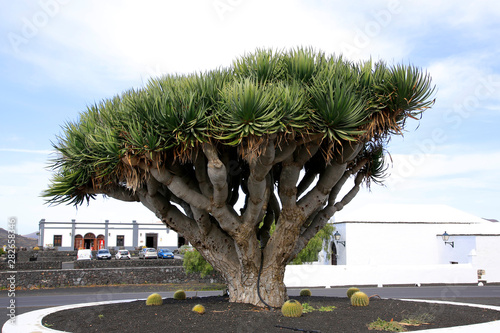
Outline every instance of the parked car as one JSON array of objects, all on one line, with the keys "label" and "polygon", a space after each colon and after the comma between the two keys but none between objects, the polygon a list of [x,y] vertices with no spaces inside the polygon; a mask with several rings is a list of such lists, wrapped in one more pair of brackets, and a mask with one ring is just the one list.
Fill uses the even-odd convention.
[{"label": "parked car", "polygon": [[97,260],[110,260],[112,256],[108,249],[101,249],[99,250],[98,251],[96,257]]},{"label": "parked car", "polygon": [[79,249],[77,253],[77,260],[90,260],[94,257],[92,255],[92,251],[89,249]]},{"label": "parked car", "polygon": [[156,249],[152,248],[143,248],[139,253],[139,259],[143,259],[152,258],[157,259],[158,257]]},{"label": "parked car", "polygon": [[120,250],[116,253],[115,258],[116,259],[118,260],[123,259],[131,259],[131,256],[129,251],[127,250]]},{"label": "parked car", "polygon": [[160,249],[158,252],[158,258],[165,259],[174,259],[174,254],[169,249],[165,248],[164,249]]}]

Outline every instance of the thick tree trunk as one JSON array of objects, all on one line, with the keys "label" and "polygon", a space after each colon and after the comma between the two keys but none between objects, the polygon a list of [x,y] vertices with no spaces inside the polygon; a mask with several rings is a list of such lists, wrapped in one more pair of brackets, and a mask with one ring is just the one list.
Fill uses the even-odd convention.
[{"label": "thick tree trunk", "polygon": [[281,307],[285,301],[287,296],[285,285],[283,281],[285,268],[273,266],[262,270],[259,282],[259,271],[254,269],[250,273],[247,267],[243,267],[238,271],[226,272],[223,274],[226,280],[230,299],[231,302],[246,303],[262,307],[267,305],[273,307]]},{"label": "thick tree trunk", "polygon": [[[217,147],[208,143],[203,145],[203,152],[193,157],[193,164],[172,164],[167,168],[151,165],[145,178],[145,183],[134,192],[118,186],[109,190],[105,193],[121,200],[126,199],[140,201],[174,230],[181,233],[226,280],[231,302],[246,303],[261,306],[281,307],[287,298],[284,282],[285,267],[323,226],[334,213],[339,210],[354,197],[364,176],[360,171],[367,158],[352,162],[361,149],[361,145],[349,145],[332,153],[337,158],[326,163],[319,151],[320,141],[311,137],[307,142],[292,141],[276,143],[274,136],[269,136],[259,151],[248,150],[243,158],[238,158],[238,153],[229,151],[218,152]],[[343,199],[337,202],[337,195],[350,175],[356,175],[354,187]],[[246,194],[245,205],[237,214],[234,206],[240,190]],[[324,168],[306,164],[313,157],[325,163]],[[241,163],[236,171],[230,165],[229,158],[232,153],[235,162]],[[305,176],[300,180],[301,169],[306,171]],[[275,225],[274,232],[271,236],[271,227],[274,221]]]}]

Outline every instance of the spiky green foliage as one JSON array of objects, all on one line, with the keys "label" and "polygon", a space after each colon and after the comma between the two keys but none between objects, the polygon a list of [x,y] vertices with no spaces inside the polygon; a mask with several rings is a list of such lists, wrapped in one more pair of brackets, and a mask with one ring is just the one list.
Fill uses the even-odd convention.
[{"label": "spiky green foliage", "polygon": [[261,143],[260,138],[271,134],[301,136],[318,133],[322,135],[326,157],[334,146],[339,149],[348,142],[363,141],[379,147],[390,133],[402,134],[407,117],[415,118],[432,104],[431,97],[433,93],[429,75],[414,67],[401,65],[388,66],[381,62],[374,64],[370,61],[358,64],[308,48],[298,48],[288,51],[258,50],[235,60],[232,67],[190,75],[169,75],[153,79],[143,88],[130,90],[122,94],[88,107],[77,121],[67,123],[54,146],[58,154],[52,165],[56,173],[49,188],[43,195],[52,203],[68,203],[78,205],[92,198],[99,189],[112,187],[118,184],[126,184],[132,189],[137,189],[146,177],[136,168],[139,162],[147,164],[164,163],[166,157],[187,161],[192,158],[192,150],[201,143],[214,140],[223,145],[237,145],[244,143],[253,148]]},{"label": "spiky green foliage", "polygon": [[173,297],[174,299],[179,300],[185,300],[186,298],[186,294],[184,290],[178,290],[174,293]]},{"label": "spiky green foliage", "polygon": [[356,287],[352,287],[348,289],[346,295],[347,293],[347,297],[350,299],[353,294],[359,291],[360,291],[360,289]]},{"label": "spiky green foliage", "polygon": [[[54,145],[57,154],[52,164],[54,171],[52,182],[43,195],[52,204],[62,203],[80,205],[100,194],[124,201],[139,202],[150,210],[170,228],[183,235],[226,280],[231,282],[230,301],[262,303],[257,297],[248,297],[257,290],[258,272],[262,266],[262,279],[271,285],[263,296],[271,306],[280,307],[286,298],[281,271],[310,243],[317,245],[322,242],[312,238],[327,224],[330,218],[354,198],[363,184],[382,183],[386,172],[385,148],[392,135],[403,134],[407,118],[415,118],[432,105],[433,86],[429,75],[412,66],[367,62],[356,63],[309,48],[297,48],[289,51],[259,50],[236,59],[230,67],[187,75],[169,75],[151,79],[144,87],[131,90],[89,106],[76,121],[68,122]],[[351,190],[339,197],[344,184],[351,179],[355,180]],[[277,230],[270,235],[273,224]]]},{"label": "spiky green foliage", "polygon": [[354,306],[360,306],[360,307],[369,305],[369,297],[363,292],[360,291],[353,293],[350,299],[351,299],[351,305]]},{"label": "spiky green foliage", "polygon": [[205,307],[203,305],[199,304],[198,304],[196,305],[192,308],[193,313],[194,312],[195,312],[199,314],[204,314],[206,311]]},{"label": "spiky green foliage", "polygon": [[311,296],[312,294],[310,289],[302,289],[300,292],[300,296]]},{"label": "spiky green foliage", "polygon": [[303,309],[301,303],[296,300],[291,299],[293,300],[289,300],[284,303],[281,309],[282,314],[286,317],[299,317],[302,315]]},{"label": "spiky green foliage", "polygon": [[160,294],[156,293],[154,293],[149,296],[148,297],[146,301],[146,305],[149,305],[158,306],[163,304],[163,300]]}]

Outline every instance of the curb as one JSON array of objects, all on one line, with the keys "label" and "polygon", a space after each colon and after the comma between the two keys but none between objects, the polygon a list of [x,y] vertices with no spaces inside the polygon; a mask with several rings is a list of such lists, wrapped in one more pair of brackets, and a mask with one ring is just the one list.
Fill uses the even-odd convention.
[{"label": "curb", "polygon": [[98,302],[74,304],[54,307],[32,311],[16,316],[15,322],[13,323],[9,320],[2,326],[2,333],[60,333],[65,331],[55,330],[42,325],[42,319],[46,316],[55,312],[83,307],[119,303],[124,303],[139,300],[137,299],[132,299],[128,300],[102,301]]},{"label": "curb", "polygon": [[[12,324],[10,320],[5,323],[2,328],[2,333],[61,333],[65,331],[56,330],[42,326],[42,319],[49,314],[63,310],[91,306],[119,303],[123,303],[135,301],[140,299],[132,299],[128,300],[124,300],[104,301],[60,306],[33,311],[16,316],[16,322]],[[461,326],[423,330],[419,330],[419,332],[455,332],[470,332],[476,330],[483,333],[494,332],[500,332],[500,321],[495,321],[483,323]],[[444,301],[440,301],[415,299],[399,299],[405,301],[430,303],[456,305],[474,307],[500,311],[500,306],[495,306],[485,305]]]}]

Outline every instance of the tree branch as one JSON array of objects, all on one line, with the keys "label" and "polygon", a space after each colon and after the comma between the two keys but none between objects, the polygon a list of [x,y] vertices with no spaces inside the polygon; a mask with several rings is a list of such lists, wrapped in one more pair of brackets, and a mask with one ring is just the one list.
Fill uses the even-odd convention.
[{"label": "tree branch", "polygon": [[92,189],[87,190],[88,195],[89,194],[102,194],[107,196],[121,201],[130,202],[138,202],[139,198],[137,194],[123,186],[116,185],[114,186],[106,189],[96,190],[92,188]]},{"label": "tree branch", "polygon": [[219,158],[216,148],[212,145],[208,143],[204,143],[202,146],[204,153],[208,160],[207,171],[208,177],[210,181],[213,186],[213,195],[212,200],[214,205],[219,208],[225,205],[228,195],[227,172],[226,168],[224,164]]},{"label": "tree branch", "polygon": [[357,144],[355,145],[348,145],[343,150],[341,155],[336,157],[336,160],[331,162],[321,174],[316,186],[308,193],[301,198],[298,203],[297,206],[304,211],[305,216],[310,216],[314,212],[322,208],[325,204],[327,199],[333,188],[342,177],[347,167],[347,163],[356,157],[362,147],[362,144]]},{"label": "tree branch", "polygon": [[197,180],[202,194],[209,198],[213,196],[213,187],[209,180],[206,167],[207,167],[205,155],[201,154],[197,154],[197,155],[194,161],[195,175]]},{"label": "tree branch", "polygon": [[163,184],[175,195],[182,200],[186,202],[190,205],[199,209],[210,211],[210,203],[208,199],[203,195],[189,186],[178,176],[174,175],[165,169],[160,170],[155,168],[149,170],[151,174],[157,181]]},{"label": "tree branch", "polygon": [[274,193],[271,193],[267,207],[266,213],[262,227],[259,230],[259,237],[261,244],[261,248],[264,248],[269,240],[270,236],[270,230],[272,225],[279,217],[280,213],[280,209],[278,201]]},{"label": "tree branch", "polygon": [[[365,175],[358,172],[355,179],[353,188],[345,195],[341,201],[336,203],[332,200],[326,207],[317,213],[309,226],[303,230],[297,242],[292,254],[291,258],[293,258],[305,247],[312,237],[314,237],[326,224],[335,213],[339,211],[353,199],[359,191],[360,185]],[[342,178],[335,187],[340,184],[339,189],[345,182],[345,177]],[[350,170],[345,172],[345,175],[350,175],[352,171]],[[331,197],[333,200],[335,196]]]},{"label": "tree branch", "polygon": [[272,167],[275,156],[274,140],[268,139],[267,145],[262,153],[257,158],[252,154],[247,155],[245,159],[247,160],[250,169],[250,173],[247,184],[248,196],[247,206],[243,214],[242,219],[243,223],[250,228],[252,228],[259,223],[266,208],[263,209],[263,205],[267,205],[268,199],[270,195],[271,177],[269,173]]},{"label": "tree branch", "polygon": [[189,218],[184,214],[181,213],[178,208],[170,203],[170,201],[159,193],[152,196],[144,189],[138,189],[137,193],[141,203],[154,213],[160,219],[172,229],[183,234],[189,239],[193,239],[197,237],[198,228],[194,220]]}]

